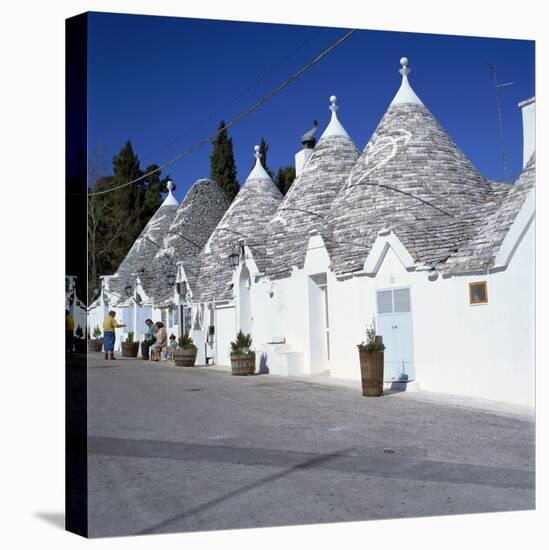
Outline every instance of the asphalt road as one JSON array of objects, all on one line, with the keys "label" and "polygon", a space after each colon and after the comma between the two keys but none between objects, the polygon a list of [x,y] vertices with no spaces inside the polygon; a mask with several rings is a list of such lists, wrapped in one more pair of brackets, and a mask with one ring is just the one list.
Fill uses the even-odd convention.
[{"label": "asphalt road", "polygon": [[101,354],[94,354],[88,371],[89,533],[91,537],[288,525],[533,509],[534,505],[534,423],[526,418],[423,401],[420,395],[391,395],[379,398],[364,398],[356,389],[265,375],[238,377],[206,367],[188,369],[135,360],[104,361]]}]

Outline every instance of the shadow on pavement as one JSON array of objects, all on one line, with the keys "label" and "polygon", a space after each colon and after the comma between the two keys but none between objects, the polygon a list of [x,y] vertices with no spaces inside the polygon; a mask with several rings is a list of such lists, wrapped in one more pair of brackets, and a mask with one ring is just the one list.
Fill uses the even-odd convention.
[{"label": "shadow on pavement", "polygon": [[150,534],[165,530],[169,525],[177,522],[190,516],[207,510],[223,502],[253,490],[261,486],[291,474],[297,470],[310,468],[327,462],[346,453],[353,449],[347,449],[324,455],[320,455],[297,464],[280,472],[264,477],[249,484],[229,492],[188,510],[182,513],[177,514],[168,519],[154,525],[137,533],[138,535],[145,534]]}]

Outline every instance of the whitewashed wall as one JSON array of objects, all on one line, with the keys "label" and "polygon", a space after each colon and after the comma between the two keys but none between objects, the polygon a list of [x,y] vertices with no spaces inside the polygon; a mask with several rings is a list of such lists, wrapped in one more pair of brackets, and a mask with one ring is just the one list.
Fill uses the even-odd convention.
[{"label": "whitewashed wall", "polygon": [[[520,243],[508,268],[488,275],[464,275],[430,281],[424,272],[408,272],[392,249],[388,251],[375,277],[359,277],[337,282],[332,293],[333,356],[331,376],[359,380],[360,374],[356,344],[364,338],[364,329],[376,312],[375,294],[377,289],[411,285],[416,377],[420,388],[424,390],[469,396],[534,406],[534,291],[533,230],[532,225]],[[484,280],[488,283],[488,304],[469,305],[469,283]]]},{"label": "whitewashed wall", "polygon": [[[504,270],[486,275],[463,275],[429,280],[427,273],[406,270],[402,250],[387,249],[375,276],[366,274],[339,280],[327,269],[327,254],[312,237],[304,269],[294,271],[291,277],[272,282],[264,277],[253,283],[251,293],[253,308],[253,334],[256,350],[267,354],[270,373],[291,375],[278,358],[286,352],[302,353],[302,374],[312,374],[317,370],[311,360],[313,350],[322,344],[313,337],[310,328],[312,310],[309,291],[310,275],[327,271],[331,347],[330,376],[360,381],[360,371],[357,345],[364,340],[366,327],[376,315],[376,290],[409,286],[411,293],[416,379],[420,388],[426,390],[502,401],[534,406],[534,289],[533,224],[521,240],[509,266]],[[488,281],[488,304],[469,305],[469,282]],[[286,337],[286,346],[266,345],[274,337]]]},{"label": "whitewashed wall", "polygon": [[[420,302],[426,307],[415,307],[416,349],[417,374],[421,389],[459,394],[534,406],[534,337],[535,333],[534,312],[534,271],[533,240],[534,228],[532,224],[520,243],[507,270],[485,276],[463,276],[432,282],[424,281],[416,286]],[[468,283],[476,280],[488,280],[488,304],[469,305],[468,294]]]}]

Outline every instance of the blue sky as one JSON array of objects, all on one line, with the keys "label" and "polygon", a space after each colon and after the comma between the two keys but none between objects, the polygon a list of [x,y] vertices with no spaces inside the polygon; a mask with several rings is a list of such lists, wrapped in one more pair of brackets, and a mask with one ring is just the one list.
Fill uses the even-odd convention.
[{"label": "blue sky", "polygon": [[[162,164],[214,132],[222,118],[229,121],[292,74],[345,33],[345,29],[177,18],[91,13],[89,25],[89,75],[88,79],[89,151],[99,150],[109,171],[111,159],[129,138],[144,168],[151,163]],[[534,66],[534,42],[528,41],[359,30],[320,62],[246,118],[230,129],[240,183],[244,182],[253,164],[253,147],[263,135],[269,146],[268,163],[271,170],[294,162],[294,154],[301,148],[300,137],[316,118],[319,122],[318,138],[329,120],[329,95],[337,95],[340,119],[360,151],[364,148],[400,85],[399,57],[407,56],[411,70],[410,81],[414,90],[481,173],[491,180],[503,178],[493,77],[485,61],[496,64],[499,82],[514,82],[500,91],[509,175],[519,172],[522,164],[522,118],[517,102],[535,95]],[[177,185],[176,196],[180,201],[196,179],[209,176],[210,143],[165,170]]]}]

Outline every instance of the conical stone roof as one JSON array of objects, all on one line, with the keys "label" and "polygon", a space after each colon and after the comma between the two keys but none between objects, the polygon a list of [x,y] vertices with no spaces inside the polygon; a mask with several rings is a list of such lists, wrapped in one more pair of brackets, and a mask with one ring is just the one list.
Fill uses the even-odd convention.
[{"label": "conical stone roof", "polygon": [[125,287],[134,285],[137,277],[143,274],[153,260],[156,254],[161,247],[164,237],[175,218],[178,208],[178,203],[172,193],[173,186],[168,181],[168,195],[162,204],[146,225],[132,246],[116,272],[109,280],[109,292],[111,296],[111,304],[117,306],[125,306],[131,304],[132,298],[126,296]]},{"label": "conical stone roof", "polygon": [[174,220],[164,237],[161,249],[157,251],[154,258],[145,273],[140,278],[147,296],[147,303],[159,307],[170,305],[173,300],[173,287],[169,286],[166,279],[168,274],[176,276],[177,268],[177,262],[183,262],[183,266],[190,283],[194,282],[196,275],[196,259],[217,225],[230,205],[230,201],[226,194],[217,183],[207,179],[201,179],[196,181],[187,193],[177,212]]},{"label": "conical stone roof", "polygon": [[254,260],[261,271],[265,267],[265,231],[268,221],[272,218],[282,199],[282,195],[262,166],[259,156],[259,147],[256,145],[256,160],[255,165],[243,186],[210,237],[199,258],[200,265],[197,288],[193,290],[195,301],[219,301],[232,299],[232,291],[230,285],[233,271],[228,260],[228,256],[239,241],[248,246],[252,252]]},{"label": "conical stone roof", "polygon": [[472,237],[466,240],[445,263],[441,270],[448,273],[484,270],[494,267],[496,257],[506,236],[535,184],[536,161],[534,153],[513,185],[502,185],[495,191],[493,200],[473,208],[470,213],[472,232]]},{"label": "conical stone roof", "polygon": [[359,152],[338,119],[336,99],[333,95],[331,101],[332,118],[300,174],[296,179],[281,204],[276,214],[267,227],[267,256],[266,273],[269,277],[276,278],[288,275],[293,266],[303,267],[311,231],[317,230],[322,235],[328,213],[336,196],[339,192],[359,156]]},{"label": "conical stone roof", "polygon": [[[407,58],[401,58],[403,83],[352,171],[347,182],[335,201],[329,215],[332,265],[337,275],[360,270],[380,230],[391,229],[398,236],[419,265],[428,265],[434,250],[440,247],[447,225],[454,227],[463,212],[489,199],[491,187],[465,156],[413,91],[408,81]],[[447,258],[454,248],[454,230],[450,230],[445,253]],[[443,259],[438,255],[436,261]]]}]

